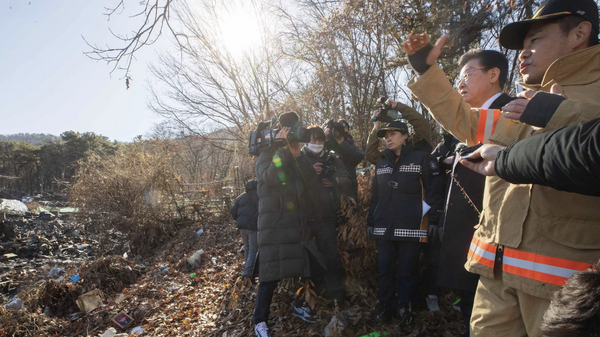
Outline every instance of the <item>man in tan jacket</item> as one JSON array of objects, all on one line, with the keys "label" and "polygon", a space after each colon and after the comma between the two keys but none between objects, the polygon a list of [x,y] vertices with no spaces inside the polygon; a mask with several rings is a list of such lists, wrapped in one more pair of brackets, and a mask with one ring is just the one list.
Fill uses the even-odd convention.
[{"label": "man in tan jacket", "polygon": [[[514,185],[495,177],[487,177],[483,211],[472,242],[466,267],[470,271],[481,275],[471,322],[472,336],[540,336],[539,327],[551,295],[560,288],[571,275],[592,265],[600,256],[600,198],[563,192],[537,185]],[[586,103],[600,103],[600,48],[597,44],[598,26],[598,8],[593,0],[553,0],[542,6],[532,19],[507,25],[501,33],[500,42],[506,48],[521,49],[520,68],[526,87],[540,91],[533,96],[531,91],[504,106],[502,116],[494,116],[496,126],[489,139],[491,143],[506,146],[519,139],[600,116],[598,109],[588,109]],[[423,49],[429,49],[424,57],[429,68],[409,87],[443,127],[470,145],[476,145],[482,120],[482,111],[471,108],[451,86],[444,74],[435,64],[446,38],[439,39],[435,47],[422,47],[428,45],[428,36],[423,35],[410,35],[405,47],[409,58]],[[566,100],[549,93],[554,84],[560,84]]]}]

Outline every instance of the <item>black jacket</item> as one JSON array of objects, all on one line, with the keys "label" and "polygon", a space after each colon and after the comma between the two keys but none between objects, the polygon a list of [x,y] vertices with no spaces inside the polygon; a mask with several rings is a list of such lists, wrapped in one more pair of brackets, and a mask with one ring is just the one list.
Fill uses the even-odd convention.
[{"label": "black jacket", "polygon": [[354,143],[352,137],[348,135],[344,139],[339,145],[336,140],[328,140],[325,147],[329,150],[334,151],[338,154],[340,159],[349,175],[351,182],[351,187],[349,192],[349,196],[357,200],[358,190],[358,186],[356,174],[356,167],[364,158],[364,154]]},{"label": "black jacket", "polygon": [[[426,242],[427,236],[428,224],[437,224],[442,210],[443,183],[440,179],[437,159],[428,153],[414,150],[410,145],[404,145],[399,158],[389,149],[385,150],[381,160],[377,164],[373,182],[371,202],[366,225],[374,227],[374,237],[389,240],[400,240]],[[428,221],[424,221],[423,212],[423,200],[431,207],[427,215]]]},{"label": "black jacket", "polygon": [[600,196],[600,119],[595,119],[545,133],[518,141],[499,153],[495,163],[495,170],[499,177],[516,184],[536,184],[548,186],[556,189],[593,196]]},{"label": "black jacket", "polygon": [[230,210],[230,214],[232,215],[233,219],[237,221],[237,228],[240,229],[257,231],[258,209],[258,201],[257,184],[256,179],[245,183],[246,191],[236,198]]},{"label": "black jacket", "polygon": [[[340,159],[336,158],[333,152],[322,151],[320,154],[316,155],[311,152],[306,147],[302,150],[313,166],[317,163],[323,163],[323,167],[324,171],[319,176],[314,187],[316,202],[317,208],[315,214],[317,221],[325,221],[336,220],[341,203],[341,193],[346,193],[350,190],[351,182],[350,177]],[[328,165],[335,169],[330,174],[329,180],[333,183],[333,187],[324,187],[321,180],[325,177],[326,173],[325,169],[326,161],[330,161]],[[336,178],[340,181],[338,185]]]}]

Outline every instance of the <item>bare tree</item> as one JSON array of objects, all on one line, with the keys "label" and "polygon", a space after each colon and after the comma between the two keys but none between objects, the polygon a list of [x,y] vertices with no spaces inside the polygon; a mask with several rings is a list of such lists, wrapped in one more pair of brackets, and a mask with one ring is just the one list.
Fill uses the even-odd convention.
[{"label": "bare tree", "polygon": [[[234,56],[224,43],[222,34],[220,17],[227,8],[221,7],[217,1],[204,1],[195,11],[188,7],[184,10],[179,11],[180,17],[188,43],[181,48],[182,57],[162,53],[157,64],[151,68],[158,81],[159,85],[152,88],[151,109],[160,115],[177,123],[193,134],[204,135],[215,130],[221,130],[230,138],[245,142],[248,130],[258,121],[269,118],[278,112],[277,103],[283,101],[293,88],[294,67],[284,63],[286,60],[280,52],[278,37],[269,30],[269,26],[265,24],[261,44],[254,49],[246,51],[242,56]],[[247,14],[260,16],[264,12],[257,3],[252,3],[255,13]],[[219,146],[220,142],[214,140],[213,145]]]},{"label": "bare tree", "polygon": [[[92,59],[104,61],[113,66],[111,74],[116,70],[124,71],[124,76],[127,88],[129,88],[130,74],[130,68],[134,58],[134,54],[143,47],[155,43],[161,36],[165,29],[174,36],[176,41],[180,44],[180,38],[185,40],[185,36],[178,32],[174,29],[171,22],[173,7],[175,0],[148,0],[137,3],[142,7],[140,11],[130,17],[133,18],[141,18],[142,22],[138,29],[133,31],[129,34],[116,33],[109,29],[112,36],[119,40],[119,46],[115,47],[105,46],[98,46],[97,44],[88,42],[83,36],[83,39],[92,50],[83,53]],[[125,10],[125,0],[120,0],[114,7],[105,7],[105,14],[110,22],[112,16],[120,14]]]}]

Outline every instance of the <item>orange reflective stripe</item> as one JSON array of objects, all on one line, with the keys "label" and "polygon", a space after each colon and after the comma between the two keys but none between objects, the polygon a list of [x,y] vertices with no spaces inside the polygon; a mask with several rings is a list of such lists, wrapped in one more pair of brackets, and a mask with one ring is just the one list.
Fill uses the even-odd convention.
[{"label": "orange reflective stripe", "polygon": [[496,246],[485,243],[474,237],[473,237],[468,254],[468,258],[486,266],[493,268],[495,260]]},{"label": "orange reflective stripe", "polygon": [[500,110],[496,109],[480,109],[478,124],[478,128],[477,132],[476,141],[485,144],[491,143],[489,139],[494,132],[498,121],[500,117]]},{"label": "orange reflective stripe", "polygon": [[553,257],[506,248],[504,252],[503,265],[503,270],[509,273],[560,286],[564,285],[567,279],[575,273],[586,269],[592,266],[592,264]]},{"label": "orange reflective stripe", "polygon": [[494,267],[494,260],[491,260],[479,255],[478,255],[470,249],[468,253],[468,257],[469,259],[481,264],[489,267],[492,268]]},{"label": "orange reflective stripe", "polygon": [[[480,109],[476,139],[476,143],[483,143],[485,131],[485,127],[487,119],[487,109]],[[476,144],[469,144],[471,146]]]},{"label": "orange reflective stripe", "polygon": [[530,261],[542,263],[547,265],[551,265],[563,268],[578,270],[584,270],[590,267],[592,264],[587,263],[559,258],[542,255],[506,248],[503,256],[508,256]]}]

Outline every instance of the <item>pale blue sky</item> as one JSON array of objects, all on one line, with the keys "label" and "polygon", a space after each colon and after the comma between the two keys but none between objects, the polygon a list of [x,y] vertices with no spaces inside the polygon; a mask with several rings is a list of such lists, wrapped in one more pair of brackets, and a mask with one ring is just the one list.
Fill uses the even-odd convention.
[{"label": "pale blue sky", "polygon": [[147,108],[149,71],[148,64],[158,50],[164,49],[168,41],[164,38],[156,45],[140,50],[131,69],[132,82],[130,90],[125,90],[124,73],[117,71],[110,75],[111,66],[90,59],[82,53],[89,50],[81,36],[96,44],[110,43],[112,47],[118,44],[111,36],[108,27],[119,33],[127,33],[138,27],[135,21],[127,18],[127,14],[139,9],[137,1],[126,1],[126,13],[113,18],[108,23],[103,7],[117,4],[119,0],[0,0],[0,134],[29,133],[48,133],[56,135],[69,130],[80,132],[91,131],[121,141],[131,141],[134,136],[147,133],[160,119]]}]

